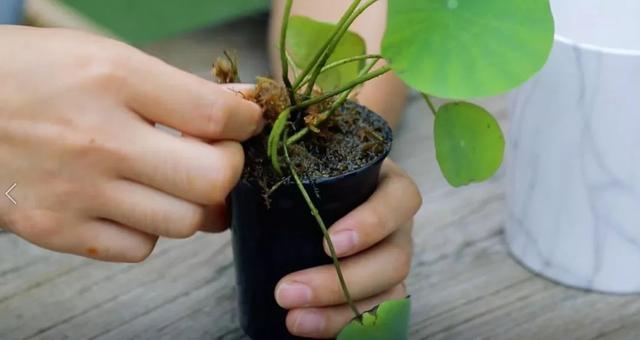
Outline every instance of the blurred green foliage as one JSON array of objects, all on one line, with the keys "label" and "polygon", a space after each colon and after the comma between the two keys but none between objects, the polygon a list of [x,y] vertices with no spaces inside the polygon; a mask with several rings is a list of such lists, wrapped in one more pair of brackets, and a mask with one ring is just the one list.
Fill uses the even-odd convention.
[{"label": "blurred green foliage", "polygon": [[140,45],[162,38],[209,25],[220,24],[245,15],[250,15],[267,10],[270,5],[270,0],[164,0],[160,1],[156,0],[61,0],[61,1],[128,42],[133,44]]}]

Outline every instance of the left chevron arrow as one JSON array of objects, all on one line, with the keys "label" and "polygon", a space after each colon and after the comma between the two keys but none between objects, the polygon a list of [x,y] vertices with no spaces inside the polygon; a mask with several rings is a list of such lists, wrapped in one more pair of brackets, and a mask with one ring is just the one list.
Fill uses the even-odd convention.
[{"label": "left chevron arrow", "polygon": [[13,183],[11,186],[4,194],[14,205],[17,205],[17,203],[14,198],[10,195],[11,191],[17,186],[17,183]]}]

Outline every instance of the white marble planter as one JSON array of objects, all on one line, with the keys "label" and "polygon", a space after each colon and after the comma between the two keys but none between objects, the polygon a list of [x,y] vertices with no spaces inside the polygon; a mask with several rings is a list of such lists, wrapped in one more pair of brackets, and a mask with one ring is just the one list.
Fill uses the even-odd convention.
[{"label": "white marble planter", "polygon": [[640,0],[552,0],[557,32],[555,45],[548,64],[537,76],[510,96],[509,104],[511,123],[506,166],[508,181],[507,193],[508,215],[506,227],[506,238],[513,255],[529,268],[549,278],[571,286],[608,292],[625,293],[640,292]]}]

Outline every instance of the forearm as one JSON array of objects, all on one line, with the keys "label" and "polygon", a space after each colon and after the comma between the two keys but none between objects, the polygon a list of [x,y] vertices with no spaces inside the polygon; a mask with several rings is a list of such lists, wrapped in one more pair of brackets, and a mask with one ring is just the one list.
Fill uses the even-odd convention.
[{"label": "forearm", "polygon": [[[364,105],[383,116],[393,128],[397,125],[404,107],[407,92],[407,88],[399,78],[390,72],[380,77],[370,81],[359,91],[358,100]],[[380,53],[381,43],[385,31],[386,9],[386,0],[380,0],[366,11],[354,23],[351,29],[361,35],[367,44],[367,53]],[[349,6],[351,0],[325,0],[323,1],[294,1],[292,14],[307,16],[322,21],[337,22],[345,9]],[[277,46],[282,13],[285,0],[274,0],[269,35],[269,50],[272,68],[276,74],[280,72],[280,66],[279,55]],[[378,67],[383,64],[379,63]]]}]

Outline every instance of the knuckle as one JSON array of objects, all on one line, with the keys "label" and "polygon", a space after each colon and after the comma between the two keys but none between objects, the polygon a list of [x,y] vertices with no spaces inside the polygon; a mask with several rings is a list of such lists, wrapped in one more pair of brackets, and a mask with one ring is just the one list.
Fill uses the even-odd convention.
[{"label": "knuckle", "polygon": [[204,110],[205,114],[205,123],[206,133],[213,137],[217,137],[223,135],[223,134],[227,128],[228,123],[231,117],[231,113],[229,107],[224,101],[216,100],[213,105],[210,105],[208,110]]},{"label": "knuckle", "polygon": [[231,142],[229,144],[230,152],[229,150],[230,156],[230,169],[231,173],[232,185],[235,185],[241,174],[243,170],[244,166],[244,151],[242,147],[239,143]]},{"label": "knuckle", "polygon": [[423,198],[421,193],[414,181],[407,177],[406,180],[408,183],[408,189],[409,197],[411,197],[414,199],[411,201],[415,202],[413,206],[413,210],[416,211],[420,209],[420,208],[423,204]]},{"label": "knuckle", "polygon": [[249,110],[249,114],[248,121],[250,125],[250,130],[252,131],[256,131],[261,122],[262,118],[262,113],[260,109],[257,109],[253,110]]},{"label": "knuckle", "polygon": [[176,224],[177,227],[171,230],[168,234],[170,237],[179,238],[187,238],[192,236],[202,227],[204,220],[204,212],[201,210],[188,213],[186,215],[180,222]]},{"label": "knuckle", "polygon": [[122,48],[115,48],[113,49],[107,49],[100,51],[93,51],[76,59],[76,66],[81,72],[85,81],[92,84],[95,84],[101,87],[115,88],[121,84],[126,78],[126,69],[129,61]]},{"label": "knuckle", "polygon": [[134,249],[129,253],[127,255],[125,262],[134,263],[139,263],[144,261],[150,256],[154,249],[157,241],[157,238],[154,237],[149,239],[144,242],[141,242],[139,246]]},{"label": "knuckle", "polygon": [[403,247],[399,246],[394,246],[392,258],[393,264],[392,268],[395,268],[394,272],[397,283],[403,281],[409,276],[411,266],[412,258],[412,254],[411,249],[407,249]]},{"label": "knuckle", "polygon": [[402,298],[407,296],[407,290],[405,285],[403,284],[405,283],[400,283],[391,290],[390,295],[393,298]]},{"label": "knuckle", "polygon": [[369,228],[366,229],[376,232],[386,229],[385,221],[382,215],[377,212],[371,212],[371,213],[364,215],[363,214],[364,221],[363,221],[365,226]]},{"label": "knuckle", "polygon": [[[326,297],[318,302],[325,303],[330,303],[335,304],[346,303],[346,299],[338,278],[336,277],[333,284],[327,287],[320,287],[319,290],[322,291],[326,289]],[[318,296],[322,293],[318,292]]]},{"label": "knuckle", "polygon": [[[315,275],[310,276],[298,281],[306,283],[312,291],[310,305],[324,305],[341,304],[346,302],[339,279],[335,274],[335,270],[331,268],[327,270],[319,272]],[[349,284],[349,278],[345,278]]]},{"label": "knuckle", "polygon": [[244,153],[242,147],[239,143],[231,142],[223,142],[225,151],[224,154],[224,159],[220,160],[218,170],[215,175],[216,181],[215,191],[212,203],[223,203],[227,196],[235,186],[241,177],[244,165]]},{"label": "knuckle", "polygon": [[416,198],[421,204],[422,200],[421,194],[419,189],[417,185],[413,179],[403,170],[397,166],[398,165],[393,164],[394,168],[392,172],[394,177],[397,178],[398,184],[400,184],[404,187],[407,192],[409,196]]}]

